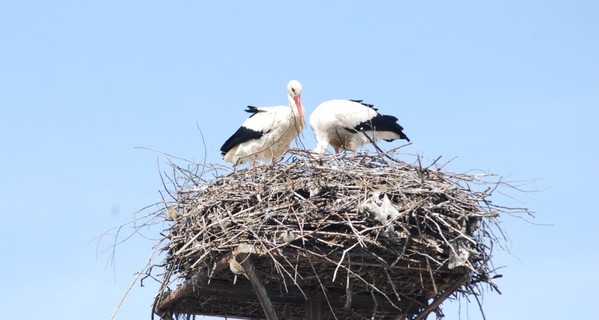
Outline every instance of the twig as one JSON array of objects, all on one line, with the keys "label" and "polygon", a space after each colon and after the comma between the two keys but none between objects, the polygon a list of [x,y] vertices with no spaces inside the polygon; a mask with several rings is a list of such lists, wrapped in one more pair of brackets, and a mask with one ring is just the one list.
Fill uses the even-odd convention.
[{"label": "twig", "polygon": [[[133,280],[129,286],[111,315],[109,319],[109,320],[113,320],[131,291],[133,287],[137,282],[143,273],[144,272],[138,272],[136,276]],[[153,260],[155,254],[160,248],[159,244],[163,241],[161,239],[154,247],[154,249],[148,259],[144,265],[140,270],[146,270],[151,264]]]}]

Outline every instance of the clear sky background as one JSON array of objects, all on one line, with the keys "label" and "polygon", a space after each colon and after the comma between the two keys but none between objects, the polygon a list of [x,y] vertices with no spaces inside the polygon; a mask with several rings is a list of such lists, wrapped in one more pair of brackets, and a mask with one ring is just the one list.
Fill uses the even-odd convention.
[{"label": "clear sky background", "polygon": [[[159,166],[166,168],[166,156],[134,147],[151,148],[192,160],[222,163],[218,149],[246,117],[245,105],[286,105],[286,83],[293,78],[303,82],[303,102],[308,113],[324,100],[335,98],[366,99],[384,113],[396,115],[413,143],[404,152],[452,161],[445,169],[456,172],[481,169],[515,180],[532,182],[524,187],[537,192],[510,194],[536,212],[535,225],[507,216],[501,224],[510,237],[510,252],[496,252],[495,261],[505,277],[496,281],[503,294],[486,293],[483,300],[487,319],[585,319],[595,315],[582,307],[594,305],[598,283],[594,269],[599,263],[598,213],[596,208],[599,155],[597,119],[599,114],[599,1],[383,1],[209,1],[22,1],[0,1],[0,208],[1,220],[0,307],[3,319],[107,319],[151,253],[158,227],[148,240],[137,235],[117,248],[113,261],[109,238],[99,243],[93,239],[114,226],[130,221],[137,210],[160,200]],[[137,283],[115,319],[148,319],[157,285],[148,279],[141,288]],[[482,319],[475,304],[461,303],[461,319]],[[444,305],[447,319],[458,319],[458,303]],[[311,130],[305,130],[303,142],[311,148],[315,145]],[[400,143],[382,143],[384,149]]]}]

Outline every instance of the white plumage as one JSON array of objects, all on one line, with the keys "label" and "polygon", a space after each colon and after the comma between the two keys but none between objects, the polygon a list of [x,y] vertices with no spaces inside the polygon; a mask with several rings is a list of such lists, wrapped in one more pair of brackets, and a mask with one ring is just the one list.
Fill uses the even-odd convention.
[{"label": "white plumage", "polygon": [[348,100],[339,99],[335,100],[329,100],[322,103],[314,110],[310,116],[310,125],[315,135],[317,142],[317,146],[314,151],[321,154],[325,152],[329,144],[338,153],[343,150],[347,150],[354,151],[365,144],[381,140],[391,141],[397,139],[404,139],[409,141],[409,139],[403,132],[403,127],[397,123],[397,118],[390,115],[381,115],[373,105],[362,103],[362,100]]},{"label": "white plumage", "polygon": [[249,162],[265,161],[269,160],[274,161],[283,155],[288,149],[291,142],[302,131],[304,124],[304,115],[301,100],[302,85],[297,80],[292,80],[287,84],[289,106],[259,107],[248,106],[246,111],[253,114],[242,123],[240,128],[221,146],[221,152],[225,160],[236,165]]}]

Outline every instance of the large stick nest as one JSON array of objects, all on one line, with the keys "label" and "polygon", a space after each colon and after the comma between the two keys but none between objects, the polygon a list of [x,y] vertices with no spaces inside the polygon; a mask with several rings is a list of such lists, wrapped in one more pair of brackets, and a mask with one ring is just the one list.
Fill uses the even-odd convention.
[{"label": "large stick nest", "polygon": [[215,172],[204,167],[184,168],[174,165],[171,180],[176,190],[170,193],[177,199],[167,210],[174,223],[166,233],[167,243],[163,285],[156,299],[155,312],[164,318],[181,315],[215,315],[248,318],[265,318],[264,311],[249,280],[242,273],[234,274],[230,267],[250,260],[277,313],[288,318],[304,318],[306,306],[317,301],[322,319],[422,319],[432,312],[442,315],[439,304],[448,298],[477,295],[484,284],[493,285],[490,280],[497,277],[490,260],[496,233],[502,233],[497,224],[498,214],[512,209],[493,205],[488,199],[497,185],[483,181],[480,175],[446,173],[440,168],[423,168],[418,160],[411,165],[382,154],[362,154],[340,158],[329,156],[317,161],[304,152],[295,150],[290,160],[279,164],[259,166],[213,177],[205,177]]}]

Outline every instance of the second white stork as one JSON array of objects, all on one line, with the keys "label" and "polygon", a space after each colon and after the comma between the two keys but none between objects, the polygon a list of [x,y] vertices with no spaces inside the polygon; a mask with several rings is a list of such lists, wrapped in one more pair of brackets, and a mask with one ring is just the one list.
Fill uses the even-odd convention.
[{"label": "second white stork", "polygon": [[317,146],[314,151],[320,154],[324,154],[329,144],[333,147],[336,153],[345,150],[355,151],[363,145],[379,140],[392,141],[398,139],[404,139],[410,141],[403,131],[403,127],[397,123],[397,117],[390,115],[381,115],[373,105],[364,103],[360,100],[351,100],[337,99],[323,102],[314,110],[310,116],[310,125],[315,135],[317,142]]},{"label": "second white stork", "polygon": [[248,106],[245,111],[252,114],[242,123],[240,128],[224,143],[220,149],[225,161],[231,162],[235,165],[250,162],[254,164],[258,161],[270,160],[274,162],[287,151],[291,142],[302,131],[304,124],[304,115],[301,100],[302,84],[295,80],[291,80],[287,86],[289,106],[261,107]]}]

